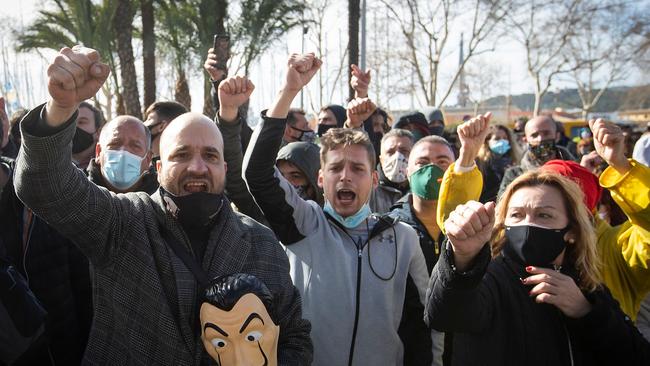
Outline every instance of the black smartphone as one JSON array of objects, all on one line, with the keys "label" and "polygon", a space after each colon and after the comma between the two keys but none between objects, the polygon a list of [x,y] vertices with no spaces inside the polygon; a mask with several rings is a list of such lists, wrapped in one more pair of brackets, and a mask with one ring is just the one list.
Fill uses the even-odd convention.
[{"label": "black smartphone", "polygon": [[220,64],[225,64],[230,57],[230,38],[228,34],[215,34],[213,42],[213,49],[215,53]]}]

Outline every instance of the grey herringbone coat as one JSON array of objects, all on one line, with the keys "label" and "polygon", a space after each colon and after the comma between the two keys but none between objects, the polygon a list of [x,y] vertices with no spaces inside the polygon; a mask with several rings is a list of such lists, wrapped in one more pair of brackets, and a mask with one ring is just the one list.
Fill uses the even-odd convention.
[{"label": "grey herringbone coat", "polygon": [[[172,365],[197,365],[209,361],[197,331],[196,284],[193,276],[164,240],[160,227],[164,225],[191,251],[189,243],[178,222],[166,213],[159,193],[152,196],[142,193],[114,194],[89,182],[82,172],[71,164],[71,142],[75,131],[74,116],[62,128],[52,129],[43,123],[41,106],[31,111],[22,122],[23,146],[18,160],[15,180],[18,197],[38,215],[78,245],[92,263],[94,274],[94,304],[95,314],[84,364],[117,365],[149,364]],[[281,331],[278,348],[278,360],[280,364],[302,365],[311,363],[312,353],[309,322],[302,319],[300,296],[291,281],[287,258],[271,231],[247,217],[234,212],[225,204],[210,235],[202,265],[210,277],[238,272],[250,273],[260,278],[276,296],[276,312]]]}]

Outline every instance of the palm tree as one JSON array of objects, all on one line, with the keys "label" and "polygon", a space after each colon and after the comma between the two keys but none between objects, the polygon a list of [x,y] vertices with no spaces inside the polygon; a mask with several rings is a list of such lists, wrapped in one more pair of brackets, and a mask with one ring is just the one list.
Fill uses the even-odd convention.
[{"label": "palm tree", "polygon": [[[24,32],[17,37],[17,51],[25,52],[43,48],[57,51],[63,47],[81,44],[98,50],[102,57],[108,64],[111,70],[111,82],[103,85],[103,93],[108,99],[104,114],[107,119],[111,119],[112,112],[111,107],[111,98],[115,95],[120,101],[121,97],[119,90],[120,83],[116,73],[116,63],[114,58],[115,44],[111,25],[111,20],[115,7],[115,0],[105,0],[99,5],[90,0],[53,0],[54,10],[40,10],[34,22],[27,27]],[[98,104],[96,97],[94,102]]]},{"label": "palm tree", "polygon": [[155,22],[154,13],[153,0],[141,0],[142,35],[143,61],[144,99],[144,110],[151,104],[155,102],[156,96],[156,72],[155,68],[156,64],[155,57],[155,41],[154,26]]},{"label": "palm tree", "polygon": [[192,13],[195,12],[191,4],[186,1],[167,0],[169,1],[160,1],[158,10],[159,14],[158,18],[162,24],[158,37],[162,42],[162,48],[168,50],[163,53],[170,54],[175,71],[178,76],[175,82],[174,96],[177,102],[182,103],[187,109],[191,108],[191,98],[185,68],[192,62],[190,61],[192,43],[194,39],[195,30],[190,19]]},{"label": "palm tree", "polygon": [[123,84],[123,88],[124,104],[126,108],[126,113],[141,119],[142,113],[139,97],[132,45],[132,22],[134,15],[131,6],[131,0],[117,0],[117,4],[112,23],[115,35],[117,36],[116,41],[117,51],[120,62],[120,72]]}]

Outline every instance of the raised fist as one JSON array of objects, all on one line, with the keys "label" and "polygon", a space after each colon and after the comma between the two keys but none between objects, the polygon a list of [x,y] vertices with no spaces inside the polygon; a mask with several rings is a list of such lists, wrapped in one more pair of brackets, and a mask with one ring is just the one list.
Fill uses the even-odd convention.
[{"label": "raised fist", "polygon": [[600,119],[593,120],[589,120],[589,126],[592,132],[594,145],[597,153],[612,167],[622,173],[627,172],[631,167],[627,159],[624,154],[625,150],[625,138],[620,127],[613,123]]},{"label": "raised fist", "polygon": [[105,64],[100,62],[100,57],[98,52],[92,49],[81,46],[75,46],[71,49],[67,47],[62,49],[49,66],[47,70],[48,80],[48,91],[54,103],[61,108],[76,108],[79,103],[94,96],[99,90],[107,78],[110,72],[109,67]]},{"label": "raised fist", "polygon": [[346,111],[347,117],[346,126],[352,128],[359,128],[363,123],[376,110],[376,105],[368,98],[355,98],[348,103]]},{"label": "raised fist", "polygon": [[458,127],[457,131],[461,144],[461,149],[459,158],[461,166],[467,167],[472,165],[481,147],[484,143],[486,137],[489,132],[489,124],[492,114],[489,112],[485,114],[477,116],[462,124]]},{"label": "raised fist", "polygon": [[218,90],[218,96],[220,103],[220,115],[224,121],[232,121],[236,119],[238,108],[246,102],[250,97],[255,87],[253,83],[245,77],[239,76],[224,79],[219,85]]},{"label": "raised fist", "polygon": [[309,53],[301,55],[295,53],[290,55],[287,64],[287,71],[285,88],[289,91],[298,92],[306,85],[307,85],[319,69],[322,64],[322,61],[316,57],[314,53]]},{"label": "raised fist", "polygon": [[364,98],[368,96],[368,91],[371,80],[371,69],[364,72],[356,65],[352,63],[351,68],[351,77],[350,84],[354,91],[355,89],[355,97],[360,98]]},{"label": "raised fist", "polygon": [[495,206],[494,202],[489,202],[485,204],[475,201],[471,201],[460,205],[450,213],[449,217],[444,224],[445,231],[454,252],[454,260],[457,267],[461,271],[465,269],[486,243],[490,240],[495,220]]}]

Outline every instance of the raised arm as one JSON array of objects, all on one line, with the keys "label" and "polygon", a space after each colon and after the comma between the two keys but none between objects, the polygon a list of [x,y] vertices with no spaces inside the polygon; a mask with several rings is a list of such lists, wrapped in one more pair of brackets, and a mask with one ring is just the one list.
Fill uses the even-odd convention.
[{"label": "raised arm", "polygon": [[244,178],[252,195],[263,212],[276,235],[285,244],[291,244],[303,239],[314,227],[316,218],[315,211],[321,209],[313,202],[307,202],[301,199],[292,185],[285,179],[275,167],[276,158],[281,145],[282,137],[286,124],[286,118],[293,99],[310,80],[320,68],[321,61],[312,54],[302,55],[293,54],[289,57],[285,82],[275,101],[267,111],[262,113],[262,121],[256,128],[244,158]]},{"label": "raised arm", "polygon": [[263,214],[250,193],[242,177],[242,170],[243,156],[240,133],[242,125],[246,123],[238,113],[239,109],[249,98],[254,89],[254,84],[245,77],[236,76],[225,79],[218,86],[218,93],[220,104],[215,120],[222,134],[224,142],[224,159],[227,165],[226,178],[226,191],[229,198],[237,207],[239,211],[262,223],[266,221]]},{"label": "raised arm", "polygon": [[606,223],[597,218],[598,247],[601,259],[604,263],[603,270],[603,279],[616,299],[621,303],[621,307],[631,318],[635,318],[642,300],[650,290],[650,219],[650,168],[632,160],[628,160],[624,154],[624,137],[621,128],[612,123],[600,119],[588,121],[593,134],[595,147],[598,155],[610,165],[600,176],[600,185],[610,191],[612,197],[628,217],[628,221],[616,227],[611,227]]},{"label": "raised arm", "polygon": [[457,130],[461,143],[461,147],[458,159],[446,171],[441,185],[437,208],[437,222],[443,233],[445,232],[444,223],[447,219],[452,211],[459,205],[467,202],[473,200],[477,201],[480,197],[483,182],[481,174],[475,163],[476,157],[489,131],[489,124],[491,116],[490,111],[484,115],[480,115],[460,125]]},{"label": "raised arm", "polygon": [[16,163],[15,184],[17,196],[39,216],[79,246],[86,256],[97,266],[111,261],[115,252],[114,244],[119,244],[128,233],[128,223],[133,213],[132,204],[123,195],[117,196],[91,183],[81,171],[71,163],[71,144],[75,131],[75,115],[80,102],[95,95],[109,74],[109,67],[100,61],[98,52],[78,45],[73,48],[63,48],[48,68],[48,89],[51,97],[45,106],[39,106],[30,111],[20,124],[24,141]]}]

